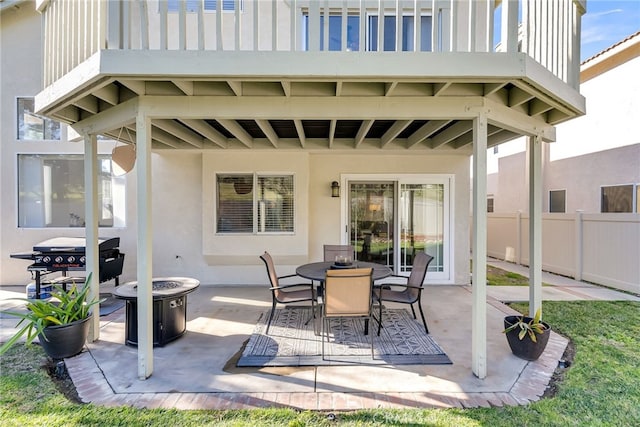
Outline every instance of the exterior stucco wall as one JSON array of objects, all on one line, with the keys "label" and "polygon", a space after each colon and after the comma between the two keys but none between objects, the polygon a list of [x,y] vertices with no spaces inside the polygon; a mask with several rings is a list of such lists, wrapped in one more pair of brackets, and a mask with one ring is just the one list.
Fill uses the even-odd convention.
[{"label": "exterior stucco wall", "polygon": [[[0,15],[0,175],[0,285],[21,285],[31,282],[30,275],[27,270],[29,261],[9,258],[11,253],[30,251],[35,244],[54,237],[66,236],[71,237],[84,237],[84,228],[18,228],[18,180],[17,159],[19,154],[64,154],[83,154],[85,145],[81,142],[70,142],[66,140],[69,129],[63,125],[61,129],[61,141],[17,141],[17,97],[34,97],[42,88],[41,15],[37,13],[33,2],[23,2],[19,6],[6,9]],[[100,237],[114,237],[119,235],[122,239],[120,248],[126,255],[125,265],[135,274],[135,240],[123,238],[125,236],[135,236],[135,229],[129,225],[135,225],[135,217],[131,211],[135,206],[134,191],[129,194],[126,202],[128,227],[124,228],[100,228]],[[99,153],[109,154],[115,144],[111,140],[99,143]],[[134,174],[128,174],[127,179],[127,189],[135,188]]]},{"label": "exterior stucco wall", "polygon": [[522,152],[508,157],[499,158],[499,172],[497,182],[497,187],[494,192],[494,212],[515,212],[519,210],[524,211],[528,209],[528,203],[529,193],[527,185],[528,181],[528,171],[526,167],[526,152]]},{"label": "exterior stucco wall", "polygon": [[629,184],[635,184],[640,183],[640,143],[570,158],[549,162],[545,175],[545,188],[546,206],[548,206],[548,191],[555,189],[566,189],[566,212],[570,213],[579,210],[589,213],[600,213],[600,202],[601,186]]},{"label": "exterior stucco wall", "polygon": [[550,145],[550,157],[551,161],[595,152],[640,143],[640,122],[639,118],[640,106],[640,81],[637,76],[640,75],[640,57],[636,57],[582,84],[579,91],[586,97],[587,114],[557,127],[557,143]]}]

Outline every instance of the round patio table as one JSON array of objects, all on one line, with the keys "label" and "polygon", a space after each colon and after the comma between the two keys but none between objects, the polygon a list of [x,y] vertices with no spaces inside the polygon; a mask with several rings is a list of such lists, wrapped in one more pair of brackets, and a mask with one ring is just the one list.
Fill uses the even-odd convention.
[{"label": "round patio table", "polygon": [[[299,266],[296,270],[296,274],[305,278],[322,282],[325,281],[326,271],[332,267],[336,268],[333,262],[316,262]],[[392,270],[387,266],[375,263],[360,261],[354,261],[352,268],[372,268],[373,270],[372,276],[374,280],[382,279],[392,275]]]},{"label": "round patio table", "polygon": [[[333,268],[339,269],[350,268],[372,268],[372,279],[374,280],[382,279],[392,275],[392,270],[387,266],[375,263],[360,261],[354,261],[352,266],[346,267],[339,267],[334,264],[334,262],[318,262],[301,265],[296,270],[296,275],[309,279],[319,281],[318,293],[322,296],[322,291],[323,283],[326,277],[326,270]],[[319,318],[318,316],[314,329],[317,336],[320,329],[318,324]],[[368,318],[365,321],[364,335],[368,335]]]}]

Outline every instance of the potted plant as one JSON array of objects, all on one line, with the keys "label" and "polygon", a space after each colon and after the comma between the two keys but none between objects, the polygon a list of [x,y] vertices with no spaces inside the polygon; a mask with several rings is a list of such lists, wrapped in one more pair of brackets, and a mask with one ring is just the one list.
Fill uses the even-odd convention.
[{"label": "potted plant", "polygon": [[529,361],[537,360],[545,349],[550,335],[551,329],[549,325],[541,320],[541,310],[539,307],[533,318],[525,316],[506,316],[504,319],[504,328],[503,333],[505,333],[510,347],[514,355]]},{"label": "potted plant", "polygon": [[26,343],[30,344],[37,336],[45,352],[53,359],[60,359],[73,356],[81,352],[88,334],[92,307],[105,300],[94,299],[87,302],[88,293],[90,288],[89,283],[91,275],[89,275],[83,287],[80,291],[75,283],[68,291],[59,286],[55,286],[51,299],[17,299],[26,301],[27,312],[4,311],[4,313],[15,316],[21,319],[16,326],[19,330],[5,343],[0,348],[0,356],[4,353],[19,340],[22,336],[26,335]]}]

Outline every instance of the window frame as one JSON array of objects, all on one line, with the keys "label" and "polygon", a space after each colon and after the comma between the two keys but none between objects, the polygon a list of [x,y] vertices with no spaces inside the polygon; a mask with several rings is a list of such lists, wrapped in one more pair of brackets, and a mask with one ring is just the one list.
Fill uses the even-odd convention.
[{"label": "window frame", "polygon": [[[380,25],[373,23],[374,18],[380,20],[380,13],[374,12],[367,12],[366,17],[365,30],[366,42],[365,46],[367,51],[374,52],[397,52],[395,48],[391,50],[384,50],[384,34],[383,37],[383,47],[380,51],[378,44],[378,36],[377,32]],[[401,34],[402,39],[400,52],[432,52],[433,39],[429,41],[432,42],[428,45],[428,49],[425,50],[423,45],[421,42],[421,50],[410,49],[405,50],[404,45],[409,43],[410,39],[404,40],[404,34]],[[419,18],[421,25],[422,23],[422,18],[431,18],[431,25],[428,32],[421,30],[420,34],[429,34],[429,39],[432,39],[433,23],[434,22],[433,13],[420,13]],[[415,32],[416,15],[412,13],[402,13],[403,29],[405,28],[404,22],[404,18],[413,18],[414,29],[412,30]],[[385,12],[382,19],[393,18],[394,22],[397,22],[397,14],[389,12]],[[387,26],[385,21],[383,28],[386,33]],[[374,41],[376,45],[376,49],[373,49],[372,44]],[[376,32],[375,38],[372,33],[374,28]],[[393,41],[397,43],[397,39]]]},{"label": "window frame", "polygon": [[[625,184],[602,185],[600,187],[600,213],[638,213],[638,207],[639,201],[637,200],[639,191],[638,188],[638,184],[634,183],[623,183]],[[603,201],[604,197],[604,190],[607,188],[614,188],[617,187],[631,187],[631,194],[630,211],[604,211],[604,205]]]},{"label": "window frame", "polygon": [[[72,160],[76,161],[84,159],[84,153],[46,152],[21,152],[16,154],[15,160],[16,168],[16,228],[21,229],[41,230],[48,229],[73,229],[85,226],[80,222],[74,224],[64,225],[49,225],[45,222],[47,217],[46,208],[47,202],[43,195],[40,201],[45,207],[43,225],[31,225],[21,223],[21,212],[25,212],[30,208],[22,204],[26,202],[21,199],[21,179],[22,173],[20,156],[35,158],[49,157],[50,160]],[[117,229],[126,227],[126,217],[122,214],[126,213],[126,176],[113,176],[113,167],[111,163],[111,186],[109,190],[111,204],[110,217],[102,216],[101,211],[105,206],[104,193],[99,200],[99,227],[106,229]],[[98,154],[98,162],[106,160],[112,163],[110,154]],[[83,186],[82,191],[83,198],[80,204],[84,210],[86,193]],[[86,212],[82,210],[83,217],[75,216],[76,221],[86,220]],[[77,179],[84,184],[84,173]],[[43,183],[43,191],[46,191],[47,184]],[[124,193],[118,196],[120,189],[124,189]],[[51,183],[52,189],[55,184]]]},{"label": "window frame", "polygon": [[[566,213],[567,199],[566,189],[552,189],[554,190],[549,190],[548,195],[548,212],[551,213]],[[560,193],[558,192],[563,192],[563,202],[562,211],[552,210],[552,193]]]},{"label": "window frame", "polygon": [[488,195],[487,200],[487,213],[494,213],[495,205],[495,197],[492,195]]},{"label": "window frame", "polygon": [[[199,9],[198,4],[201,0],[185,0],[185,13],[197,13]],[[235,0],[222,0],[222,13],[235,13]],[[179,13],[180,11],[179,2],[182,0],[167,0],[167,13]],[[204,2],[203,9],[205,13],[215,13],[217,12],[216,8],[217,0],[205,0]],[[239,0],[239,7],[241,13],[244,9],[244,0]]]},{"label": "window frame", "polygon": [[[35,113],[35,96],[16,96],[14,99],[14,104],[15,110],[14,119],[15,131],[14,136],[16,141],[21,143],[24,142],[63,142],[65,135],[63,135],[64,125],[59,121],[55,120],[39,115]],[[43,120],[43,137],[38,139],[20,137],[21,127],[20,125],[21,117],[24,122],[24,117],[27,110],[23,109],[20,109],[20,100],[30,100],[33,104],[33,109],[29,113],[33,116]],[[46,134],[45,129],[46,128],[45,124],[50,122],[58,125],[58,139],[50,138],[45,138]]]},{"label": "window frame", "polygon": [[[253,172],[219,172],[215,173],[214,193],[214,233],[218,236],[280,236],[295,235],[297,227],[296,208],[297,199],[296,194],[296,174],[292,172],[263,172],[255,171]],[[220,177],[239,176],[246,176],[252,175],[252,231],[220,231],[219,217],[220,207],[220,200],[219,181]],[[292,227],[292,231],[260,231],[260,208],[259,204],[261,200],[258,193],[258,188],[259,178],[264,178],[266,177],[278,177],[282,178],[289,177],[291,180],[291,196],[293,204],[290,217]]]},{"label": "window frame", "polygon": [[[358,37],[358,49],[347,49],[347,51],[356,51],[363,50],[369,52],[377,52],[381,50],[372,50],[372,28],[378,29],[378,25],[372,25],[372,20],[375,18],[379,19],[380,13],[368,11],[364,17],[365,23],[360,22],[361,15],[358,13],[346,13],[347,23],[350,17],[358,19],[358,30],[356,33]],[[302,9],[302,45],[304,51],[309,51],[309,11]],[[320,17],[320,51],[331,51],[330,46],[323,46],[324,40],[324,28],[323,21],[325,16],[323,13]],[[431,24],[428,33],[431,40],[434,23],[433,13],[427,12],[421,12],[419,16],[420,23],[424,17],[431,18]],[[338,9],[329,11],[329,16],[330,22],[332,17],[342,17],[342,11]],[[415,14],[411,13],[402,13],[402,19],[407,18],[413,18],[415,32]],[[393,18],[397,20],[397,14],[384,12],[384,18]],[[362,25],[366,25],[364,30],[365,36],[365,41],[359,39]],[[426,51],[421,43],[421,52],[432,52],[433,40]],[[409,39],[405,40],[403,36],[402,46],[410,41]],[[404,52],[410,52],[415,51],[415,46],[414,49],[400,50]],[[331,22],[328,27],[331,29]],[[421,34],[426,33],[421,30]],[[385,24],[383,28],[387,28]],[[375,40],[377,44],[377,36]],[[340,43],[342,47],[342,39]],[[336,51],[341,51],[341,48]]]}]

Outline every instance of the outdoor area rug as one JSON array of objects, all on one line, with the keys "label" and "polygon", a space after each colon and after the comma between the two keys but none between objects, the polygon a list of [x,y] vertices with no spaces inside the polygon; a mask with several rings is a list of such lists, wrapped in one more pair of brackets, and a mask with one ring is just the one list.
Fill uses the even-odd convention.
[{"label": "outdoor area rug", "polygon": [[105,300],[99,304],[99,308],[100,316],[106,316],[120,309],[125,306],[125,301],[121,299],[117,299],[110,294],[105,293],[101,293],[99,297]]},{"label": "outdoor area rug", "polygon": [[[328,344],[325,337],[325,360],[321,354],[322,338],[314,333],[314,319],[305,324],[311,316],[311,307],[288,307],[276,310],[268,335],[264,335],[269,314],[269,310],[262,314],[236,365],[238,367],[350,365],[351,364],[396,365],[419,364],[452,364],[450,359],[432,337],[425,333],[423,325],[417,322],[406,309],[383,309],[383,326],[380,336],[377,336],[377,323],[374,319],[369,326],[369,335],[364,335],[364,319],[332,319]],[[371,357],[371,332],[374,340],[374,358]]]}]

